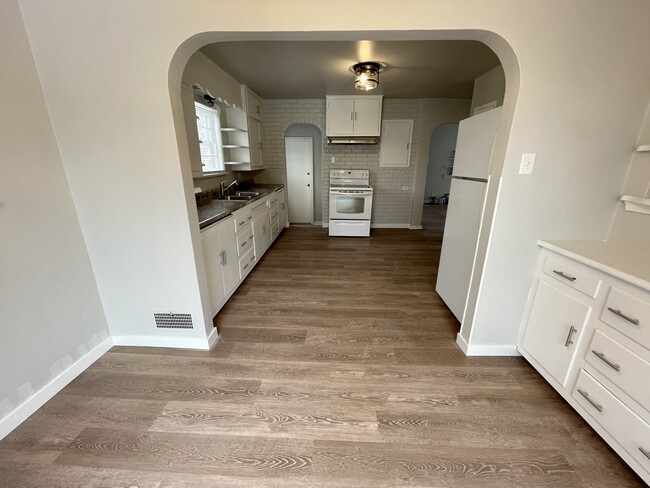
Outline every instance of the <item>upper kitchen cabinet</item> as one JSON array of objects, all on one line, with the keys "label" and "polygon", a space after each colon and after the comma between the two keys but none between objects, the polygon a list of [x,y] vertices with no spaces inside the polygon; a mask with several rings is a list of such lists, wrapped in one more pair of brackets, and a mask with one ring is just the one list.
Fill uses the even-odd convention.
[{"label": "upper kitchen cabinet", "polygon": [[246,86],[242,84],[242,98],[246,112],[248,116],[260,121],[262,120],[261,112],[262,106],[262,102],[261,98]]},{"label": "upper kitchen cabinet", "polygon": [[379,136],[381,131],[381,118],[382,100],[383,96],[327,96],[326,123],[326,136]]},{"label": "upper kitchen cabinet", "polygon": [[401,120],[384,120],[382,126],[382,135],[379,166],[384,167],[408,167],[410,160],[412,131],[413,129],[413,120],[407,119]]}]

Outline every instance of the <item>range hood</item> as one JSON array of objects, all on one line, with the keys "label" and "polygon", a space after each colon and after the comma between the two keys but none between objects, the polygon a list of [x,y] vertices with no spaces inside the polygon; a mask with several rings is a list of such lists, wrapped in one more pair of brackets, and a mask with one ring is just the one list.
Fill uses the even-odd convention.
[{"label": "range hood", "polygon": [[327,136],[327,144],[340,145],[370,145],[379,143],[379,137],[377,136]]}]

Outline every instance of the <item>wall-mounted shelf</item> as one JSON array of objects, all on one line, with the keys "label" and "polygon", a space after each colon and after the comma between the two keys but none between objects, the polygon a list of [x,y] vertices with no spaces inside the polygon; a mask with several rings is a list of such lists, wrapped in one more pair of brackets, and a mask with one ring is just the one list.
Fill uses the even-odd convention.
[{"label": "wall-mounted shelf", "polygon": [[227,144],[224,144],[223,147],[225,149],[230,149],[245,148],[249,148],[249,146],[247,145],[228,144]]},{"label": "wall-mounted shelf", "polygon": [[636,149],[637,152],[650,152],[650,144],[645,144],[638,146]]},{"label": "wall-mounted shelf", "polygon": [[627,211],[646,214],[650,215],[650,198],[647,198],[630,195],[624,195],[619,199],[624,202],[626,212]]},{"label": "wall-mounted shelf", "polygon": [[247,132],[247,130],[234,127],[222,127],[221,130],[223,132]]}]

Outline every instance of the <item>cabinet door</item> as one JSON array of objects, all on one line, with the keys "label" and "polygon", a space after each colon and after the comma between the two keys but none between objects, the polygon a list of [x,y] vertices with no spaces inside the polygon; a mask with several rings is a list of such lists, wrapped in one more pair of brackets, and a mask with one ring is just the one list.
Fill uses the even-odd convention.
[{"label": "cabinet door", "polygon": [[264,218],[267,214],[265,213],[260,215],[253,219],[253,229],[254,253],[258,261],[260,259],[265,250],[264,241],[265,243],[264,230]]},{"label": "cabinet door", "polygon": [[220,260],[222,271],[223,286],[225,295],[229,295],[235,289],[239,283],[239,270],[237,244],[235,233],[235,219],[229,219],[217,226],[217,231],[219,238],[219,246],[221,255]]},{"label": "cabinet door", "polygon": [[380,135],[381,123],[381,98],[377,97],[357,97],[354,103],[354,135],[361,136],[376,136]]},{"label": "cabinet door", "polygon": [[287,221],[286,198],[286,194],[284,189],[277,192],[278,198],[278,221],[280,230],[285,227]]},{"label": "cabinet door", "polygon": [[252,168],[259,168],[263,166],[263,142],[262,125],[259,121],[250,117],[248,118],[249,140],[250,160]]},{"label": "cabinet door", "polygon": [[380,157],[379,166],[388,167],[408,167],[410,160],[413,120],[384,120],[382,126],[382,135],[380,145]]},{"label": "cabinet door", "polygon": [[567,293],[540,279],[536,293],[522,344],[523,348],[554,378],[565,387],[569,370],[573,361],[577,345],[581,337],[586,322],[591,311],[591,307],[579,301]]},{"label": "cabinet door", "polygon": [[266,251],[270,246],[273,240],[272,231],[271,212],[269,211],[263,215],[263,223],[264,245],[264,251]]},{"label": "cabinet door", "polygon": [[261,101],[260,97],[248,88],[246,86],[244,93],[246,100],[246,109],[247,115],[261,121]]},{"label": "cabinet door", "polygon": [[201,233],[202,246],[208,284],[210,309],[213,315],[214,315],[225,300],[226,295],[224,287],[223,274],[221,263],[221,250],[219,244],[218,226],[212,226]]},{"label": "cabinet door", "polygon": [[354,98],[328,98],[326,112],[326,136],[345,136],[354,134]]}]

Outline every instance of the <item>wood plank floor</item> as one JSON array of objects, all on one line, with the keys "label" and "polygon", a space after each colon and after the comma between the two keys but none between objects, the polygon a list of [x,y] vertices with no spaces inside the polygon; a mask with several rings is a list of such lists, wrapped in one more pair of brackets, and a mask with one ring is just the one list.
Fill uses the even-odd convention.
[{"label": "wood plank floor", "polygon": [[455,345],[458,324],[434,292],[441,240],[440,209],[425,208],[426,231],[374,230],[371,239],[328,238],[325,229],[294,227],[285,231],[215,320],[222,338],[213,352],[115,347],[0,443],[0,487],[284,487],[495,487],[565,486],[575,488],[644,486],[642,482],[522,358],[466,358]]}]

